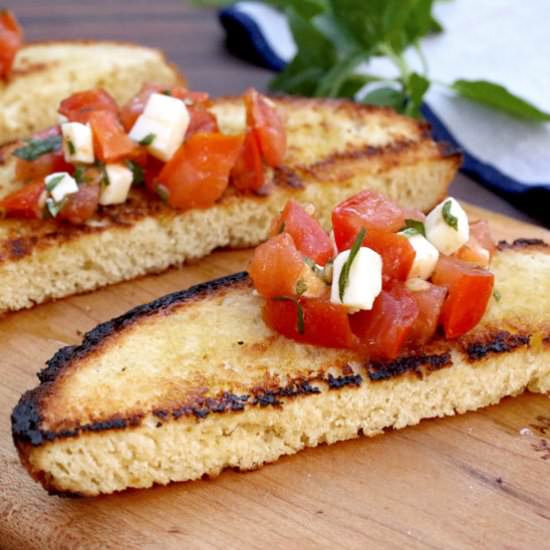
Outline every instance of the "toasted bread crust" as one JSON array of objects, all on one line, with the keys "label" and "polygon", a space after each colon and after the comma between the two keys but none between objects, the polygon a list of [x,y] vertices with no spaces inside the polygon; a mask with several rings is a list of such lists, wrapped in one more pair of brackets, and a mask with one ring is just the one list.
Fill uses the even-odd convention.
[{"label": "toasted bread crust", "polygon": [[[523,324],[523,330],[504,329],[509,320],[502,319],[499,328],[489,313],[478,328],[461,338],[452,342],[439,338],[422,349],[410,350],[394,361],[366,361],[354,352],[342,351],[332,355],[326,366],[308,371],[306,364],[287,377],[265,376],[263,382],[231,388],[221,388],[214,392],[191,388],[187,394],[181,394],[178,400],[166,404],[152,403],[150,408],[131,408],[104,416],[90,416],[87,420],[55,418],[49,409],[65,378],[73,376],[87,361],[102,357],[129,334],[147,322],[179,314],[184,308],[213,299],[218,301],[242,291],[248,292],[251,288],[247,273],[239,273],[171,294],[148,304],[135,308],[124,315],[100,325],[85,336],[81,345],[67,347],[58,351],[39,375],[41,385],[24,394],[12,414],[12,433],[22,461],[34,477],[38,479],[52,492],[65,492],[65,488],[49,475],[32,464],[33,449],[46,449],[57,443],[103,433],[123,434],[130,430],[146,430],[151,422],[157,422],[159,427],[175,422],[203,421],[212,415],[216,418],[271,409],[282,411],[297,399],[319,398],[340,391],[349,392],[367,385],[371,393],[379,384],[404,383],[408,379],[424,380],[441,371],[449,371],[451,377],[454,367],[492,368],[507,357],[524,358],[526,354],[550,354],[550,319],[533,319]],[[509,245],[501,244],[502,254],[512,255],[518,259],[550,254],[550,247],[539,241],[528,243],[523,239]],[[548,381],[539,380],[537,387],[548,388]]]}]

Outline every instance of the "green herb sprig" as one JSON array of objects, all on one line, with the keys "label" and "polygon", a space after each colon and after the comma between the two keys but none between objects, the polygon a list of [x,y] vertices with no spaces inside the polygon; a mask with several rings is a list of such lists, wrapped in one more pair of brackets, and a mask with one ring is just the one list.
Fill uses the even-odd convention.
[{"label": "green herb sprig", "polygon": [[[421,47],[421,40],[430,34],[443,32],[443,27],[433,16],[433,7],[437,0],[315,0],[263,0],[263,2],[283,10],[286,14],[297,50],[293,60],[269,83],[272,91],[295,95],[355,98],[357,93],[367,84],[376,84],[375,88],[360,100],[365,103],[391,107],[410,116],[419,117],[423,98],[431,85],[442,86],[454,94],[518,118],[534,122],[550,122],[550,115],[498,84],[484,80],[471,80],[459,79],[448,84],[428,77],[428,64]],[[359,71],[359,65],[377,57],[388,58],[396,68],[399,76],[392,79]],[[422,68],[421,72],[412,71],[403,53],[411,46],[417,52]],[[195,4],[221,6],[233,2],[229,0],[193,0]]]},{"label": "green herb sprig", "polygon": [[51,153],[60,150],[62,145],[62,140],[61,136],[51,136],[41,140],[31,139],[24,145],[14,150],[13,155],[21,159],[28,161],[33,161],[45,154]]},{"label": "green herb sprig", "polygon": [[353,244],[347,259],[342,267],[339,278],[338,282],[339,288],[339,297],[341,302],[343,302],[344,298],[345,291],[349,283],[349,275],[351,267],[360,248],[366,234],[365,228],[361,228]]},{"label": "green herb sprig", "polygon": [[283,302],[287,301],[295,304],[297,308],[297,316],[296,329],[299,334],[304,334],[305,330],[305,322],[303,309],[299,301],[295,298],[291,296],[276,296],[271,299],[278,302]]},{"label": "green herb sprig", "polygon": [[143,146],[147,146],[151,145],[154,141],[156,137],[157,136],[153,133],[149,133],[139,141],[139,145]]},{"label": "green herb sprig", "polygon": [[442,211],[442,216],[447,225],[448,225],[456,231],[458,231],[458,218],[451,213],[451,209],[452,203],[450,199],[443,204]]},{"label": "green herb sprig", "polygon": [[409,236],[420,235],[426,237],[425,227],[424,223],[418,220],[410,219],[405,219],[405,226],[399,231],[406,234]]}]

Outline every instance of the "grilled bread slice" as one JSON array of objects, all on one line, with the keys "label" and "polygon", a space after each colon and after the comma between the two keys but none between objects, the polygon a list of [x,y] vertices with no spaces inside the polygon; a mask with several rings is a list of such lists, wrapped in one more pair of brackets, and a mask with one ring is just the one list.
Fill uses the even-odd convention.
[{"label": "grilled bread slice", "polygon": [[106,90],[120,103],[125,103],[138,92],[144,82],[155,82],[168,85],[184,83],[183,77],[173,65],[169,64],[160,50],[130,44],[106,41],[65,41],[57,42],[32,43],[24,46],[17,54],[10,79],[0,83],[0,144],[30,136],[34,132],[44,129],[57,123],[57,109],[60,101],[77,91],[100,87]]},{"label": "grilled bread slice", "polygon": [[215,475],[228,466],[246,470],[309,447],[417,424],[421,419],[461,413],[496,403],[502,398],[525,391],[550,392],[550,247],[541,241],[520,240],[511,245],[501,243],[492,267],[501,299],[492,301],[481,323],[470,333],[455,341],[437,340],[422,349],[411,350],[392,362],[367,362],[355,352],[323,348],[297,343],[272,332],[261,319],[261,298],[254,295],[247,273],[237,274],[166,296],[98,327],[86,335],[82,344],[61,349],[39,375],[42,384],[23,395],[12,415],[13,438],[23,464],[50,492],[92,495],[198,478],[206,474]]},{"label": "grilled bread slice", "polygon": [[[133,278],[149,272],[157,272],[190,259],[203,257],[218,247],[243,247],[255,245],[266,238],[271,221],[290,197],[316,206],[318,216],[326,225],[332,209],[339,201],[365,188],[376,189],[401,204],[425,210],[430,209],[444,196],[460,162],[460,156],[433,141],[425,124],[396,114],[391,110],[369,107],[343,101],[290,98],[275,100],[286,119],[288,150],[284,166],[270,172],[267,177],[274,183],[272,194],[263,197],[230,191],[212,208],[177,212],[163,205],[161,201],[136,188],[124,205],[103,207],[96,219],[81,228],[37,220],[0,220],[0,312],[28,307],[38,303]],[[245,126],[245,113],[240,98],[217,100],[213,108],[224,132],[240,132]],[[14,189],[14,162],[5,150],[6,161],[0,168],[0,196]]]}]

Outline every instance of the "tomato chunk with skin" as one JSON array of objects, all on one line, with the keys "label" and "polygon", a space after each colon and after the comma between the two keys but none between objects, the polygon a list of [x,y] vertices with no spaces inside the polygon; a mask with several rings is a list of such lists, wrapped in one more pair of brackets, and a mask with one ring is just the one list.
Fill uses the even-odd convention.
[{"label": "tomato chunk with skin", "polygon": [[159,175],[157,183],[165,187],[168,193],[168,203],[173,207],[182,209],[193,208],[207,208],[214,204],[223,194],[228,185],[230,172],[242,147],[243,139],[242,135],[232,136],[216,133],[200,133],[194,135],[184,143],[166,164]]},{"label": "tomato chunk with skin", "polygon": [[286,151],[286,131],[281,117],[277,111],[276,106],[266,97],[257,92],[255,89],[248,89],[244,95],[244,99],[247,117],[247,123],[249,127],[256,135],[263,158],[267,164],[274,167],[280,165],[284,158]]},{"label": "tomato chunk with skin", "polygon": [[275,221],[272,228],[271,234],[274,235],[284,232],[292,236],[298,250],[305,256],[311,259],[316,263],[320,265],[325,265],[334,255],[334,250],[331,240],[318,221],[311,216],[295,200],[290,200],[285,207],[282,213]]},{"label": "tomato chunk with skin", "polygon": [[242,149],[231,171],[231,182],[235,187],[241,191],[257,191],[261,189],[264,183],[264,167],[259,147],[257,141],[253,132],[248,131],[245,137]]},{"label": "tomato chunk with skin", "polygon": [[210,112],[201,106],[197,105],[198,106],[189,106],[188,109],[190,117],[190,121],[185,136],[186,140],[196,133],[214,133],[219,131],[219,129],[216,117]]},{"label": "tomato chunk with skin", "polygon": [[123,127],[119,121],[117,115],[109,111],[95,111],[90,114],[89,121],[93,133],[95,154],[98,159],[103,162],[112,162],[117,161],[132,155],[136,146],[126,133]]},{"label": "tomato chunk with skin", "polygon": [[410,343],[415,346],[423,345],[432,339],[436,332],[439,322],[444,301],[447,293],[447,289],[443,287],[431,284],[426,282],[427,288],[412,292],[412,295],[415,300],[418,307],[419,313],[418,317],[413,326],[410,337]]},{"label": "tomato chunk with skin", "polygon": [[89,122],[91,114],[97,111],[106,111],[114,114],[118,119],[118,108],[114,99],[105,91],[101,89],[94,89],[75,93],[61,102],[58,112],[66,117],[71,121],[76,122],[85,123]]},{"label": "tomato chunk with skin", "polygon": [[15,57],[22,44],[23,36],[22,30],[12,12],[6,9],[0,9],[0,78],[5,79],[10,75]]},{"label": "tomato chunk with skin", "polygon": [[485,220],[480,220],[470,223],[470,237],[467,243],[460,248],[453,256],[465,261],[481,267],[488,267],[493,256],[496,250],[496,246],[491,236],[488,222]]},{"label": "tomato chunk with skin", "polygon": [[415,251],[409,241],[405,236],[376,229],[371,229],[367,231],[362,245],[370,248],[382,256],[382,270],[383,284],[384,288],[388,287],[394,281],[405,281],[415,259]]},{"label": "tomato chunk with skin", "polygon": [[[63,151],[60,143],[58,148],[52,152],[43,154],[33,160],[26,160],[16,156],[15,173],[15,178],[17,181],[26,182],[43,177],[54,172],[67,172],[72,173],[74,169],[73,165],[65,162]],[[60,126],[54,126],[37,133],[32,136],[31,141],[40,141],[47,140],[61,136]]]},{"label": "tomato chunk with skin", "polygon": [[491,296],[494,282],[494,275],[488,270],[474,266],[468,263],[452,257],[441,256],[432,277],[432,283],[448,288],[448,294],[443,306],[441,319],[446,337],[450,339],[461,336],[476,326],[484,314]]},{"label": "tomato chunk with skin", "polygon": [[46,192],[43,179],[28,184],[4,197],[0,202],[0,210],[4,211],[7,217],[26,218],[42,218],[44,201]]},{"label": "tomato chunk with skin", "polygon": [[66,203],[58,214],[56,219],[64,220],[74,224],[81,224],[94,216],[98,208],[100,192],[100,185],[95,182],[80,185],[78,192],[68,196]]},{"label": "tomato chunk with skin", "polygon": [[426,218],[420,211],[402,208],[379,193],[369,190],[365,190],[347,199],[335,207],[332,214],[332,220],[336,244],[339,250],[345,250],[351,248],[355,239],[361,228],[365,228],[367,232],[374,229],[389,232],[396,232],[405,226],[405,219],[413,219],[422,221]]},{"label": "tomato chunk with skin", "polygon": [[296,285],[305,267],[303,256],[297,249],[291,236],[284,233],[271,238],[255,249],[248,268],[249,274],[257,291],[265,297],[296,294]]},{"label": "tomato chunk with skin", "polygon": [[375,360],[391,360],[397,357],[408,340],[419,314],[419,308],[411,292],[402,284],[396,284],[388,290],[383,290],[375,300],[372,310],[358,312],[350,317],[350,321],[353,332],[357,335],[360,341],[359,348],[368,354],[369,358]]},{"label": "tomato chunk with skin", "polygon": [[[263,310],[263,317],[267,325],[277,332],[287,337],[301,342],[320,346],[336,348],[354,348],[357,344],[357,340],[351,329],[347,311],[344,306],[333,304],[326,298],[307,298],[301,297],[296,299],[284,299],[271,298],[266,300]],[[299,310],[302,314],[302,319],[299,318]]]}]

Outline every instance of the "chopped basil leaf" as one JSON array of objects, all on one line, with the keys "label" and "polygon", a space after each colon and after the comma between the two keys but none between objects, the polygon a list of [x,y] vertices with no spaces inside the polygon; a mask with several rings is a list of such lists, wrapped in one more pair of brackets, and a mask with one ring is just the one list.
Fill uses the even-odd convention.
[{"label": "chopped basil leaf", "polygon": [[148,133],[143,139],[139,141],[139,145],[146,146],[148,146],[152,144],[156,137],[157,136],[153,133]]},{"label": "chopped basil leaf", "polygon": [[23,160],[29,161],[33,161],[41,156],[58,150],[61,148],[62,140],[61,136],[53,136],[40,140],[31,139],[24,146],[20,147],[13,152],[13,155]]},{"label": "chopped basil leaf", "polygon": [[172,96],[172,94],[170,90],[168,89],[166,89],[161,92],[164,95],[168,96]]},{"label": "chopped basil leaf", "polygon": [[67,145],[70,155],[75,155],[76,151],[76,149],[72,141],[71,140],[67,140]]},{"label": "chopped basil leaf", "polygon": [[282,222],[279,228],[278,233],[279,234],[283,233],[285,229],[286,224],[284,223],[286,222]]},{"label": "chopped basil leaf", "polygon": [[59,202],[54,201],[51,197],[46,200],[46,204],[47,210],[52,217],[55,218],[65,205],[66,201],[65,199]]},{"label": "chopped basil leaf", "polygon": [[307,285],[303,279],[299,279],[296,285],[296,294],[299,296],[303,295],[307,290]]},{"label": "chopped basil leaf", "polygon": [[103,166],[103,177],[101,181],[101,185],[108,187],[110,184],[110,182],[108,174],[106,170],[105,166]]},{"label": "chopped basil leaf", "polygon": [[501,298],[502,298],[501,294],[498,289],[495,288],[493,291],[493,295],[494,299],[498,302],[500,302]]},{"label": "chopped basil leaf", "polygon": [[49,192],[53,191],[58,184],[63,180],[65,176],[61,174],[51,179],[47,182],[46,187],[47,191]]},{"label": "chopped basil leaf", "polygon": [[73,176],[77,183],[81,183],[85,182],[85,168],[81,166],[77,166],[75,169]]},{"label": "chopped basil leaf", "polygon": [[131,171],[133,175],[133,184],[142,184],[144,181],[144,175],[143,168],[139,165],[136,163],[132,161],[127,161],[127,166]]},{"label": "chopped basil leaf", "polygon": [[160,184],[158,184],[155,189],[157,193],[161,199],[164,203],[168,203],[169,199],[169,191],[164,185]]},{"label": "chopped basil leaf", "polygon": [[419,234],[426,237],[425,226],[423,222],[417,220],[411,219],[405,219],[405,225],[401,232],[409,236],[414,236],[415,234]]},{"label": "chopped basil leaf", "polygon": [[339,293],[340,301],[343,302],[345,290],[349,282],[349,275],[352,264],[360,248],[366,234],[366,229],[362,227],[356,238],[351,249],[348,257],[341,270],[339,280]]},{"label": "chopped basil leaf", "polygon": [[297,316],[296,329],[299,334],[304,334],[305,328],[304,314],[303,309],[301,305],[297,299],[289,296],[277,296],[272,298],[275,301],[287,301],[291,302],[295,304],[297,308]]},{"label": "chopped basil leaf", "polygon": [[444,220],[449,226],[458,231],[458,218],[452,214],[451,214],[450,210],[453,203],[449,200],[443,204],[442,211],[442,216]]}]

